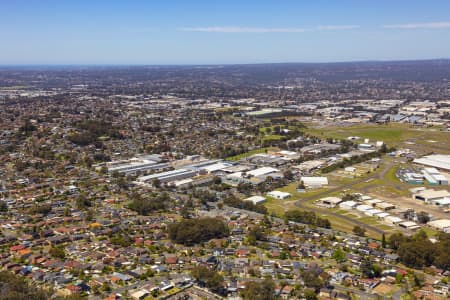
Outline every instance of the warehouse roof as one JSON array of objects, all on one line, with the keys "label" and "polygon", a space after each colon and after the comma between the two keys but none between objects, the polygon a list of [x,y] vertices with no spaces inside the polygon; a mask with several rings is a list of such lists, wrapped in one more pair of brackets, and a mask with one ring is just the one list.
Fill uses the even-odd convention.
[{"label": "warehouse roof", "polygon": [[450,170],[450,155],[444,155],[434,154],[436,155],[431,155],[425,156],[421,158],[415,159],[414,162],[420,164],[437,168],[448,170]]}]

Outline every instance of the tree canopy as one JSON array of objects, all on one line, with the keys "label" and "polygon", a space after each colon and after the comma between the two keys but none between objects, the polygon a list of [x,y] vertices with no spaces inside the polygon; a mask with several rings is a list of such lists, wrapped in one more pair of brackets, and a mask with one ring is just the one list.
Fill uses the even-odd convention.
[{"label": "tree canopy", "polygon": [[227,225],[222,221],[218,219],[214,218],[201,218],[197,219],[185,219],[177,223],[169,225],[168,230],[169,238],[173,241],[180,244],[191,245],[208,241],[214,238],[220,238],[228,236],[229,232]]}]

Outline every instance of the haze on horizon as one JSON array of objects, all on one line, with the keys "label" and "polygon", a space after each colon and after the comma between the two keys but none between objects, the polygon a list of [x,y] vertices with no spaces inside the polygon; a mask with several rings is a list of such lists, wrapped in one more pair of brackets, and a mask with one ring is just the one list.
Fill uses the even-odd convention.
[{"label": "haze on horizon", "polygon": [[265,1],[199,1],[102,1],[17,0],[0,2],[0,34],[2,42],[0,49],[0,65],[117,64],[221,64],[299,62],[321,62],[383,60],[405,60],[450,58],[450,2],[441,0],[421,1],[360,1],[354,0],[332,1]]}]

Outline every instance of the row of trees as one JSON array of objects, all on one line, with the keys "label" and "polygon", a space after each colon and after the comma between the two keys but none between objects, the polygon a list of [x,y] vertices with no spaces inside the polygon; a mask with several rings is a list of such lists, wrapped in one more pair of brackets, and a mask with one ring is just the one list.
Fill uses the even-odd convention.
[{"label": "row of trees", "polygon": [[327,219],[318,217],[314,212],[310,211],[294,210],[290,210],[285,213],[285,216],[286,220],[311,225],[324,228],[331,228],[331,224],[329,220]]},{"label": "row of trees", "polygon": [[377,151],[361,154],[363,155],[353,156],[349,159],[345,158],[340,162],[330,165],[322,169],[322,173],[328,173],[336,170],[340,168],[344,168],[359,163],[367,161],[374,158],[379,157],[388,152],[390,152],[394,150],[395,149],[388,149],[383,143],[383,146]]}]

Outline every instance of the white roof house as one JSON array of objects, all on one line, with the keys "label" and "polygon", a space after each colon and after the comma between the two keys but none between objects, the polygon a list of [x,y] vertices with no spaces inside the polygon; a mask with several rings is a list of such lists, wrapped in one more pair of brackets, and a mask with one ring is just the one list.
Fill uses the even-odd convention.
[{"label": "white roof house", "polygon": [[290,197],[291,195],[290,193],[279,191],[272,191],[267,193],[267,196],[278,199],[286,199]]},{"label": "white roof house", "polygon": [[249,201],[256,205],[259,204],[264,203],[266,200],[266,198],[262,196],[253,196],[243,199],[245,201]]}]

